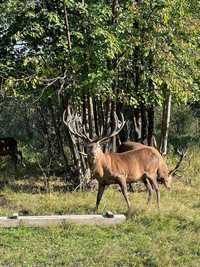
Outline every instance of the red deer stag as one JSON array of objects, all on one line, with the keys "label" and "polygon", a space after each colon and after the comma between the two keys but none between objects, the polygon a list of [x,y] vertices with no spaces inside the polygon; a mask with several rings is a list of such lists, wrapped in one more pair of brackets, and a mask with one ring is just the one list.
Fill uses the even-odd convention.
[{"label": "red deer stag", "polygon": [[158,208],[160,204],[160,194],[159,187],[157,181],[157,174],[159,166],[159,158],[157,154],[153,150],[148,147],[143,148],[138,150],[134,150],[122,153],[116,153],[108,152],[104,153],[101,148],[101,143],[108,141],[112,137],[116,135],[121,131],[125,124],[124,118],[122,114],[122,122],[119,121],[116,114],[114,114],[115,122],[115,129],[108,135],[103,137],[99,137],[93,140],[87,136],[87,135],[85,130],[83,126],[83,132],[78,132],[77,125],[80,120],[77,116],[73,116],[69,113],[66,121],[65,117],[65,111],[63,114],[63,122],[65,123],[72,135],[82,139],[84,142],[86,150],[88,157],[90,168],[92,173],[92,177],[97,179],[99,184],[96,205],[96,212],[97,210],[106,186],[113,184],[117,184],[121,187],[121,191],[126,201],[129,210],[130,207],[130,202],[128,198],[127,189],[127,184],[140,181],[144,182],[147,188],[148,194],[148,203],[150,202],[152,194],[152,188],[154,188],[156,192]]},{"label": "red deer stag", "polygon": [[14,138],[10,137],[6,137],[4,138],[0,138],[0,156],[10,156],[16,167],[16,165],[18,161],[18,155],[20,156],[20,160],[22,163],[22,155],[21,151],[18,150],[17,146],[17,142]]},{"label": "red deer stag", "polygon": [[120,153],[121,153],[133,150],[147,148],[151,149],[154,153],[156,153],[159,158],[159,162],[158,175],[157,179],[159,183],[164,184],[166,188],[170,189],[173,176],[175,175],[180,166],[182,161],[184,158],[186,154],[186,150],[185,152],[181,151],[178,150],[178,154],[180,157],[180,158],[173,170],[172,168],[169,172],[168,167],[163,157],[157,149],[153,147],[150,147],[146,145],[137,142],[127,141],[125,142],[124,142],[118,147],[117,152]]}]

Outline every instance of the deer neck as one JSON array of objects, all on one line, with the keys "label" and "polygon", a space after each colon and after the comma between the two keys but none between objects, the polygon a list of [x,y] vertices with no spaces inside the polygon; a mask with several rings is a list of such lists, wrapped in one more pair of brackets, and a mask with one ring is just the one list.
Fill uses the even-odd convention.
[{"label": "deer neck", "polygon": [[95,154],[91,161],[91,170],[93,175],[96,176],[102,177],[104,174],[104,167],[105,159],[105,155],[101,149],[98,149]]}]

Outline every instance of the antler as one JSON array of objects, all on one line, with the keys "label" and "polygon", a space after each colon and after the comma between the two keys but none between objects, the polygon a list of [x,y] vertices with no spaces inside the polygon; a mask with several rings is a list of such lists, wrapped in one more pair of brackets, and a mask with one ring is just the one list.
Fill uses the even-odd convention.
[{"label": "antler", "polygon": [[123,121],[119,121],[119,120],[116,113],[114,111],[115,126],[114,130],[108,135],[104,137],[101,137],[97,140],[96,141],[100,142],[99,143],[103,142],[112,137],[117,135],[123,128],[126,122],[124,119],[124,117],[122,113],[120,113],[122,120]]},{"label": "antler", "polygon": [[[84,140],[91,143],[92,142],[99,142],[99,143],[103,142],[108,139],[116,135],[121,131],[124,126],[126,122],[122,113],[121,114],[122,121],[119,121],[119,120],[116,113],[114,113],[115,125],[115,127],[113,131],[108,135],[104,137],[101,137],[93,139],[89,138],[89,137],[86,133],[86,131],[85,126],[82,125],[81,118],[77,114],[72,116],[70,110],[68,112],[67,120],[65,119],[66,115],[66,109],[63,114],[63,120],[64,124],[68,127],[69,131],[75,136]],[[78,131],[77,128],[78,124],[82,129],[82,132]],[[103,132],[103,128],[101,128],[101,136]]]},{"label": "antler", "polygon": [[177,150],[177,152],[180,157],[180,158],[176,165],[174,169],[170,170],[169,173],[170,175],[174,175],[179,168],[183,160],[187,153],[187,150],[183,151],[184,150],[179,151],[181,150]]},{"label": "antler", "polygon": [[[66,109],[63,113],[63,120],[64,124],[68,127],[69,131],[75,136],[84,140],[85,141],[93,142],[91,141],[93,140],[88,137],[90,136],[87,136],[86,131],[84,126],[82,126],[81,119],[77,114],[72,116],[70,110],[68,110],[68,113],[67,120],[65,119],[66,115]],[[79,125],[82,127],[83,131],[82,133],[79,133],[77,129],[78,124]]]}]

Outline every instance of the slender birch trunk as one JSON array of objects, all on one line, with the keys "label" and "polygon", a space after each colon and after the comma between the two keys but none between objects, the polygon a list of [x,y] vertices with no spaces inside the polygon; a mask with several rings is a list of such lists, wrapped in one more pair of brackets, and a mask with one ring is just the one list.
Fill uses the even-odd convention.
[{"label": "slender birch trunk", "polygon": [[94,137],[95,124],[94,117],[94,113],[93,104],[92,97],[90,96],[88,96],[88,114],[89,130],[89,135],[92,140]]},{"label": "slender birch trunk", "polygon": [[141,114],[141,139],[142,143],[144,142],[147,137],[147,118],[146,109],[144,105],[142,103],[141,105],[141,110],[140,108]]},{"label": "slender birch trunk", "polygon": [[168,136],[169,132],[170,119],[171,111],[171,105],[172,97],[170,93],[167,93],[165,97],[165,100],[163,106],[162,123],[161,135],[160,150],[161,154],[162,154],[166,155],[167,153]]},{"label": "slender birch trunk", "polygon": [[154,135],[154,109],[153,104],[148,110],[148,129],[147,142],[149,146],[153,146],[155,145],[154,138],[155,138]]}]

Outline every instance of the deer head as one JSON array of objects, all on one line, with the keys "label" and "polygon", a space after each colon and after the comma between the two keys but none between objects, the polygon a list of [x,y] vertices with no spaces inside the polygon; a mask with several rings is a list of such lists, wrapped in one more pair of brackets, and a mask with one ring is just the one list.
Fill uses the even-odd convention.
[{"label": "deer head", "polygon": [[93,138],[92,140],[86,132],[85,126],[82,123],[81,117],[76,114],[74,115],[73,116],[69,110],[68,113],[67,119],[65,119],[66,115],[66,109],[63,114],[63,121],[68,128],[71,134],[76,137],[81,139],[83,143],[85,150],[85,151],[89,157],[89,159],[93,160],[99,155],[103,152],[101,148],[101,144],[108,141],[110,138],[116,136],[123,128],[126,122],[125,123],[124,117],[122,113],[121,114],[122,121],[119,121],[119,120],[116,113],[114,113],[114,125],[115,125],[114,129],[107,134],[107,135],[103,136],[103,129],[102,127],[100,137]]}]

